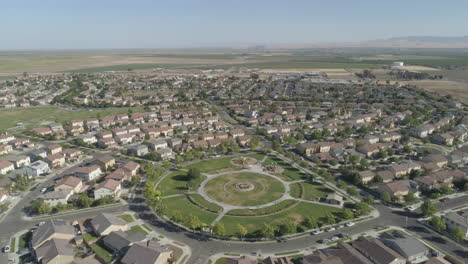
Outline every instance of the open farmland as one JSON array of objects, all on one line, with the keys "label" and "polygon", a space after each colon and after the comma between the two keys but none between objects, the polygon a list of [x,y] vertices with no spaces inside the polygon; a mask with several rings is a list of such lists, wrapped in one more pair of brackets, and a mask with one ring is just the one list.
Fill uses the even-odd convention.
[{"label": "open farmland", "polygon": [[401,82],[403,83],[407,83],[426,90],[431,92],[435,92],[444,95],[450,95],[464,103],[468,105],[468,83],[457,82],[453,81],[437,80],[422,80],[418,81],[413,81]]}]

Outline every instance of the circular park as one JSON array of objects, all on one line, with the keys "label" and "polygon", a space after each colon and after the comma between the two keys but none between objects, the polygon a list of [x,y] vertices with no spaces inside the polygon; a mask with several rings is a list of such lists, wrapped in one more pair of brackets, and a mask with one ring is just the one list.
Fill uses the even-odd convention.
[{"label": "circular park", "polygon": [[154,189],[161,196],[154,207],[156,212],[163,220],[183,226],[187,229],[208,232],[218,237],[241,239],[261,239],[300,233],[323,226],[333,225],[345,220],[350,220],[365,213],[350,207],[351,202],[344,205],[329,204],[326,200],[327,196],[336,192],[319,180],[311,180],[310,176],[277,157],[258,153],[252,153],[239,156],[232,156],[206,160],[188,165],[166,175],[157,181],[154,185]]}]

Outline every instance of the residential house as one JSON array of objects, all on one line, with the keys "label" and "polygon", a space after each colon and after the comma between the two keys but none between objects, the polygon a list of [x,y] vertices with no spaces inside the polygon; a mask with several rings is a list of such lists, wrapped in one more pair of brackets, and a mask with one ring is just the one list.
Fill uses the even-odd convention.
[{"label": "residential house", "polygon": [[47,173],[50,171],[49,165],[45,162],[40,160],[37,161],[32,163],[28,166],[24,168],[24,172],[30,177],[35,177],[46,174]]},{"label": "residential house", "polygon": [[74,174],[75,176],[85,180],[87,181],[91,181],[96,179],[102,174],[101,167],[100,167],[97,165],[92,165],[88,166],[75,168]]},{"label": "residential house", "polygon": [[387,246],[392,249],[412,263],[419,263],[426,259],[426,256],[430,255],[430,250],[414,236],[409,236],[403,233],[398,231],[394,231],[393,233],[386,232],[381,235],[380,240]]},{"label": "residential house", "polygon": [[67,176],[69,177],[66,177],[57,182],[54,188],[55,191],[65,190],[70,191],[74,193],[80,193],[83,188],[83,183],[81,179],[77,177],[71,176]]},{"label": "residential house", "polygon": [[0,174],[2,174],[4,175],[11,171],[13,171],[15,169],[14,164],[8,161],[3,160],[1,161],[0,162]]},{"label": "residential house", "polygon": [[46,148],[47,153],[50,155],[56,154],[61,152],[62,151],[62,147],[60,145],[56,144],[51,144],[53,145],[48,145]]},{"label": "residential house", "polygon": [[330,255],[325,254],[324,252],[320,250],[316,250],[311,254],[307,255],[302,258],[302,263],[305,264],[348,264],[343,262],[342,262],[340,258],[338,256]]},{"label": "residential house", "polygon": [[361,171],[357,172],[357,174],[363,184],[366,184],[372,181],[375,176],[375,173],[373,171],[369,170],[364,170],[366,171]]},{"label": "residential house", "polygon": [[33,161],[35,161],[43,159],[47,157],[47,152],[45,150],[41,149],[35,149],[28,153],[28,157],[29,155],[31,159]]},{"label": "residential house", "polygon": [[69,241],[73,239],[75,234],[74,228],[68,223],[65,220],[59,219],[46,220],[44,225],[39,226],[35,231],[32,236],[31,243],[32,249],[37,250],[41,246],[48,241],[52,239],[63,239]]},{"label": "residential house", "polygon": [[0,144],[0,155],[2,155],[10,153],[12,150],[13,152],[13,146],[4,144]]},{"label": "residential house", "polygon": [[67,204],[68,201],[73,194],[73,190],[65,190],[61,189],[63,190],[57,190],[50,192],[48,192],[44,194],[39,197],[41,199],[47,204],[52,207],[56,206],[59,204]]},{"label": "residential house", "polygon": [[455,139],[453,135],[449,133],[441,133],[443,134],[438,134],[433,136],[432,139],[433,142],[437,144],[446,145],[451,146],[453,143],[454,139]]},{"label": "residential house", "polygon": [[144,234],[138,231],[128,233],[120,231],[111,231],[108,235],[104,237],[103,242],[104,246],[112,251],[114,254],[123,255],[126,253],[130,246],[131,246],[135,243],[144,241],[147,238]]},{"label": "residential house", "polygon": [[64,149],[62,152],[64,155],[67,162],[73,162],[77,161],[80,157],[82,153],[80,150],[76,149],[68,148],[69,149]]},{"label": "residential house", "polygon": [[97,139],[95,136],[96,135],[90,134],[85,134],[87,135],[82,135],[77,138],[83,143],[88,144],[92,144],[97,143],[98,140]]},{"label": "residential house", "polygon": [[457,212],[450,212],[442,216],[445,221],[446,225],[449,230],[453,230],[457,228],[461,228],[460,229],[464,235],[464,239],[468,241],[468,209],[465,209],[465,210]]},{"label": "residential house", "polygon": [[32,130],[34,134],[41,136],[48,136],[53,134],[53,131],[49,128],[37,128]]},{"label": "residential house", "polygon": [[370,260],[375,264],[406,264],[406,259],[390,248],[385,245],[380,241],[374,238],[366,237],[359,237],[358,239],[352,242],[352,246],[363,255]]},{"label": "residential house", "polygon": [[138,144],[140,145],[135,145],[128,148],[128,152],[136,156],[140,157],[145,155],[149,153],[149,150],[147,146],[142,144]]},{"label": "residential house", "polygon": [[440,154],[433,154],[423,157],[422,161],[427,162],[427,163],[432,162],[436,163],[439,168],[441,168],[446,165],[448,164],[448,159],[444,156]]},{"label": "residential house", "polygon": [[129,181],[131,180],[131,176],[130,173],[120,168],[111,173],[105,177],[106,181],[108,179],[110,179],[121,182],[121,183],[125,181]]},{"label": "residential house", "polygon": [[120,197],[121,189],[121,183],[118,181],[111,179],[106,179],[95,187],[94,194],[95,199],[98,199],[109,196],[116,198]]},{"label": "residential house", "polygon": [[137,174],[140,168],[140,164],[137,163],[133,161],[129,161],[125,163],[121,166],[121,168],[122,170],[129,173],[132,176],[138,175]]},{"label": "residential house", "polygon": [[153,150],[161,149],[163,148],[167,148],[168,146],[168,144],[166,140],[161,138],[159,139],[153,139],[148,141],[149,145],[149,147]]},{"label": "residential house", "polygon": [[256,264],[258,263],[256,259],[247,256],[244,256],[236,258],[234,257],[230,257],[226,258],[226,264]]},{"label": "residential house", "polygon": [[7,134],[8,135],[0,135],[0,144],[6,144],[14,140],[15,138],[15,136]]},{"label": "residential house", "polygon": [[168,148],[163,148],[165,149],[159,149],[154,152],[158,153],[160,156],[162,160],[163,158],[163,160],[172,158],[174,154],[173,154],[172,150]]},{"label": "residential house", "polygon": [[17,156],[9,157],[8,160],[13,163],[16,169],[26,166],[28,166],[30,163],[30,158],[31,157],[27,156],[19,155],[21,156]]},{"label": "residential house", "polygon": [[45,159],[48,164],[50,168],[54,168],[61,167],[65,164],[65,158],[63,154],[61,153],[56,153],[58,154],[53,154],[46,157],[46,159]]},{"label": "residential house", "polygon": [[99,166],[100,166],[102,171],[106,171],[111,168],[115,165],[115,158],[109,155],[105,155],[94,158],[96,159],[92,162],[95,164]]},{"label": "residential house", "polygon": [[336,246],[338,247],[330,248],[326,251],[328,255],[338,257],[340,261],[344,264],[371,264],[373,263],[369,260],[363,255],[349,244],[347,243],[340,243]]},{"label": "residential house", "polygon": [[38,263],[45,264],[69,264],[74,263],[74,259],[75,253],[71,245],[67,239],[55,238],[46,241],[42,245],[35,249],[34,255]]},{"label": "residential house", "polygon": [[90,223],[93,230],[97,235],[101,236],[105,236],[114,231],[122,231],[124,232],[130,229],[126,221],[112,214],[104,213],[100,213],[91,220]]},{"label": "residential house", "polygon": [[117,145],[116,141],[112,138],[104,138],[99,140],[98,141],[98,147],[101,148],[106,149],[104,148],[109,148],[117,146]]},{"label": "residential house", "polygon": [[380,193],[386,192],[390,194],[391,198],[396,200],[398,201],[402,201],[404,200],[404,196],[408,195],[410,191],[409,187],[401,182],[402,181],[392,181],[394,182],[385,183],[378,185],[378,189]]},{"label": "residential house", "polygon": [[132,244],[126,253],[121,260],[121,264],[162,264],[171,263],[173,258],[173,254],[172,250],[167,247],[151,241],[145,242]]}]

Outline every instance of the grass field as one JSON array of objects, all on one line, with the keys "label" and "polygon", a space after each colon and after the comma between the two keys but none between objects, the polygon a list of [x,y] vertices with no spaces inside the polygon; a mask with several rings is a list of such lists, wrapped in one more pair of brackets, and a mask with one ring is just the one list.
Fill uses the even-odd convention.
[{"label": "grass field", "polygon": [[186,185],[187,187],[187,183],[186,176],[187,172],[182,171],[178,171],[172,173],[164,178],[160,183],[157,188],[160,192],[161,191],[163,196],[167,196],[177,194],[181,194],[186,192],[187,190]]},{"label": "grass field", "polygon": [[450,95],[463,103],[468,104],[468,83],[457,82],[453,81],[437,80],[421,80],[419,81],[407,81],[401,83],[407,83],[426,90],[431,92],[435,92],[444,95]]},{"label": "grass field", "polygon": [[219,213],[222,212],[223,208],[215,204],[209,202],[204,199],[201,195],[197,194],[190,194],[189,197],[194,203],[202,208],[206,209],[206,210]]},{"label": "grass field", "polygon": [[[227,204],[242,206],[252,206],[265,204],[276,200],[283,196],[285,190],[282,183],[269,176],[256,173],[233,173],[216,177],[207,182],[205,186],[205,191],[208,196],[214,200]],[[239,191],[234,186],[239,183],[247,183],[253,185],[254,189],[250,191]]]},{"label": "grass field", "polygon": [[321,223],[323,217],[325,217],[327,213],[337,213],[342,210],[327,206],[303,202],[301,202],[293,207],[276,214],[266,216],[252,217],[245,217],[225,216],[219,221],[224,224],[229,237],[237,234],[237,225],[240,224],[244,226],[251,233],[257,231],[265,223],[267,223],[274,226],[279,224],[286,220],[291,219],[297,223],[301,223],[305,217],[312,217]]},{"label": "grass field", "polygon": [[259,216],[272,214],[277,213],[283,210],[285,210],[299,203],[300,202],[298,202],[294,200],[286,200],[271,206],[267,207],[258,209],[237,209],[227,212],[227,215],[236,216]]},{"label": "grass field", "polygon": [[219,215],[217,214],[206,211],[195,205],[190,202],[186,196],[180,196],[176,197],[164,199],[164,203],[168,209],[167,217],[172,217],[175,213],[180,215],[185,216],[191,215],[196,216],[204,223],[208,225],[212,223],[216,218]]},{"label": "grass field", "polygon": [[122,219],[128,223],[131,223],[135,221],[135,219],[133,218],[134,217],[128,214],[124,214],[122,215],[118,215],[118,217]]},{"label": "grass field", "polygon": [[130,228],[131,229],[125,232],[129,233],[136,232],[140,232],[145,235],[145,236],[149,234],[145,229],[138,225],[134,225],[136,226],[133,226]]},{"label": "grass field", "polygon": [[330,189],[329,189],[321,184],[315,182],[311,183],[305,182],[300,183],[303,187],[304,192],[303,193],[303,199],[308,200],[312,200],[317,201],[321,199],[319,198],[326,198],[327,195],[334,192]]},{"label": "grass field", "polygon": [[29,231],[23,234],[19,237],[18,246],[18,250],[21,250],[28,247],[29,241],[31,241],[33,233]]},{"label": "grass field", "polygon": [[269,156],[263,163],[264,166],[266,166],[274,164],[280,166],[285,170],[282,174],[278,175],[279,176],[284,179],[284,180],[289,181],[301,180],[306,178],[306,175],[300,171],[296,168],[293,167],[289,164],[278,158],[273,156]]},{"label": "grass field", "polygon": [[[124,107],[122,108],[115,108],[97,109],[92,111],[86,110],[70,110],[52,106],[45,107],[23,108],[14,109],[0,110],[0,130],[16,126],[17,123],[24,123],[28,125],[34,125],[46,121],[51,121],[62,122],[75,119],[79,119],[94,118],[98,116],[104,117],[104,116],[122,113],[127,113],[129,108]],[[134,112],[143,111],[143,109],[139,107],[131,107]]]},{"label": "grass field", "polygon": [[208,160],[203,161],[196,163],[190,165],[185,167],[187,169],[193,168],[197,168],[203,173],[208,173],[208,172],[212,173],[216,171],[230,169],[237,170],[241,169],[231,163],[231,160],[236,157],[243,156],[255,158],[258,160],[262,159],[264,155],[256,153],[252,153],[252,154],[243,155],[228,157],[219,158]]}]

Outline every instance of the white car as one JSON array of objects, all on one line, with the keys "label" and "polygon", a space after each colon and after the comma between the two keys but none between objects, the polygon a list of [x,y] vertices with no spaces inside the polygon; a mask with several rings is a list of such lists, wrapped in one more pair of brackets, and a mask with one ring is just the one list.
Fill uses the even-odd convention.
[{"label": "white car", "polygon": [[41,193],[43,193],[47,191],[47,187],[46,189],[45,187],[41,189]]},{"label": "white car", "polygon": [[311,233],[315,235],[316,235],[324,232],[322,231],[324,230],[316,230]]},{"label": "white car", "polygon": [[6,246],[3,248],[3,252],[6,253],[10,252],[10,246]]},{"label": "white car", "polygon": [[336,241],[340,239],[340,238],[336,236],[332,236],[334,237],[330,238],[331,241]]},{"label": "white car", "polygon": [[328,232],[335,231],[336,229],[334,227],[330,227],[325,230]]},{"label": "white car", "polygon": [[353,222],[349,222],[345,224],[347,225],[345,226],[350,227],[355,225],[355,223]]},{"label": "white car", "polygon": [[41,226],[45,224],[45,222],[41,222],[36,225]]}]

